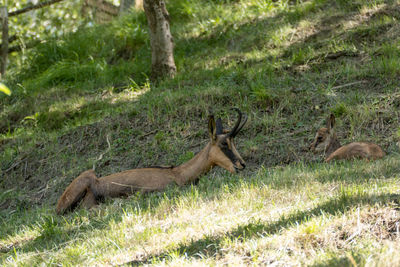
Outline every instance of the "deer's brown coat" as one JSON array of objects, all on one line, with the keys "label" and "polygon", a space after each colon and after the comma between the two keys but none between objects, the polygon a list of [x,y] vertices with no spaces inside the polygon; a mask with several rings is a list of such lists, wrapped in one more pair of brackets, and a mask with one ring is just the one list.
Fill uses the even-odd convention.
[{"label": "deer's brown coat", "polygon": [[220,119],[216,123],[212,115],[209,120],[209,126],[210,142],[197,154],[190,160],[177,167],[165,168],[146,168],[134,169],[112,174],[101,178],[97,178],[93,170],[87,170],[74,179],[64,192],[58,201],[56,212],[61,215],[68,210],[72,209],[82,200],[81,206],[88,208],[94,206],[100,198],[109,197],[117,197],[131,194],[137,191],[146,192],[163,190],[170,184],[175,183],[181,186],[196,180],[202,174],[206,173],[215,166],[219,166],[227,170],[232,173],[245,167],[245,163],[237,151],[234,144],[233,139],[245,124],[247,117],[242,122],[242,113],[238,110],[239,114],[239,118],[234,128],[229,132],[223,131]]},{"label": "deer's brown coat", "polygon": [[375,160],[383,157],[385,153],[381,148],[381,147],[373,143],[365,142],[355,142],[342,146],[341,146],[337,136],[334,129],[335,123],[335,117],[332,113],[327,120],[327,127],[321,128],[317,131],[315,138],[310,147],[311,151],[315,153],[320,152],[324,153],[326,156],[325,162],[330,162],[331,160],[335,160],[357,158],[362,158]]}]

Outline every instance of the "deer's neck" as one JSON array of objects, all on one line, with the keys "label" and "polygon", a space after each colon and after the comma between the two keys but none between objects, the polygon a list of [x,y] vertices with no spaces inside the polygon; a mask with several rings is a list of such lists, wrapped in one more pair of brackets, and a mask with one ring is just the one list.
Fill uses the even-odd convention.
[{"label": "deer's neck", "polygon": [[326,149],[326,157],[328,157],[335,151],[339,148],[341,147],[340,141],[338,139],[335,133],[331,137],[331,141]]},{"label": "deer's neck", "polygon": [[204,148],[190,160],[172,169],[176,175],[176,181],[180,185],[182,185],[193,181],[201,175],[209,171],[213,166],[209,160],[208,155],[211,147],[210,143]]}]

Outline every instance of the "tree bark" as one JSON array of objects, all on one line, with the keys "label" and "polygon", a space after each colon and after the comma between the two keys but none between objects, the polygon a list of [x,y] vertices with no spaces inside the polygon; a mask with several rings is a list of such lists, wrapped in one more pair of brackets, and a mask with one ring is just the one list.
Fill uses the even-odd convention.
[{"label": "tree bark", "polygon": [[1,78],[4,78],[6,71],[7,68],[9,39],[8,24],[8,15],[7,6],[3,6],[1,7],[0,8],[1,24],[2,30],[2,34],[1,55],[1,66],[0,68]]},{"label": "tree bark", "polygon": [[127,11],[132,7],[130,6],[134,6],[135,4],[135,0],[121,0],[120,3],[119,10],[119,14],[122,14]]},{"label": "tree bark", "polygon": [[152,56],[152,73],[151,75],[153,79],[157,79],[167,77],[173,77],[176,73],[176,68],[173,55],[173,39],[170,31],[169,16],[164,0],[144,0],[143,3],[144,10],[147,18],[150,31],[150,40]]}]

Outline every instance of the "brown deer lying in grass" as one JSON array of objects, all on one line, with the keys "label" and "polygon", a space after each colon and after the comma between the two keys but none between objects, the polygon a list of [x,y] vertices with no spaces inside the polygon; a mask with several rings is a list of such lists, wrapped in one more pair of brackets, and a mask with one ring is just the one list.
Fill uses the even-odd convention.
[{"label": "brown deer lying in grass", "polygon": [[154,167],[135,169],[125,171],[109,175],[101,178],[97,178],[93,170],[89,170],[82,173],[76,178],[72,182],[66,189],[58,201],[56,209],[57,214],[62,214],[69,210],[71,210],[82,200],[81,206],[88,208],[96,205],[99,200],[106,197],[116,197],[129,195],[136,191],[149,192],[163,190],[170,184],[175,183],[180,186],[197,180],[200,175],[209,171],[216,165],[221,167],[232,173],[245,168],[245,163],[236,149],[234,143],[234,138],[239,132],[247,121],[247,116],[236,109],[239,114],[237,122],[231,131],[224,130],[222,126],[221,119],[214,120],[213,116],[209,117],[208,127],[210,138],[210,142],[196,155],[191,160],[176,167]]},{"label": "brown deer lying in grass", "polygon": [[374,159],[382,158],[385,154],[381,147],[377,145],[372,143],[362,142],[355,142],[342,146],[341,145],[334,130],[335,122],[335,117],[332,113],[327,120],[327,128],[321,128],[318,130],[314,140],[310,147],[310,148],[314,153],[323,152],[326,156],[325,162],[328,162],[334,159],[344,159],[359,158]]}]

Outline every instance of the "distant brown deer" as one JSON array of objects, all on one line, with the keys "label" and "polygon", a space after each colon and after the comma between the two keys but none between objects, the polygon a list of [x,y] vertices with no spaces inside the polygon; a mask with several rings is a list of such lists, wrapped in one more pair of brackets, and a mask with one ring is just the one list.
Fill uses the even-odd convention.
[{"label": "distant brown deer", "polygon": [[362,142],[355,142],[342,146],[341,145],[338,139],[334,129],[335,123],[335,117],[332,113],[327,120],[327,128],[320,128],[317,132],[314,140],[309,149],[315,153],[322,152],[326,155],[325,163],[333,160],[357,158],[375,159],[382,158],[385,154],[381,147],[377,145],[372,143]]},{"label": "distant brown deer", "polygon": [[191,160],[176,167],[152,167],[128,170],[110,175],[102,178],[97,178],[93,170],[89,170],[82,173],[76,178],[72,182],[66,189],[58,201],[56,209],[57,214],[62,214],[76,207],[82,199],[81,206],[89,208],[97,204],[99,200],[108,197],[117,197],[131,194],[136,191],[147,192],[163,190],[170,184],[175,183],[181,186],[194,181],[201,175],[209,171],[216,165],[221,167],[232,173],[245,168],[245,163],[236,149],[234,143],[234,138],[239,132],[245,124],[247,120],[247,116],[236,109],[238,113],[238,119],[231,131],[224,130],[222,126],[221,119],[214,120],[213,116],[209,117],[208,127],[210,138],[209,143],[196,155]]}]

